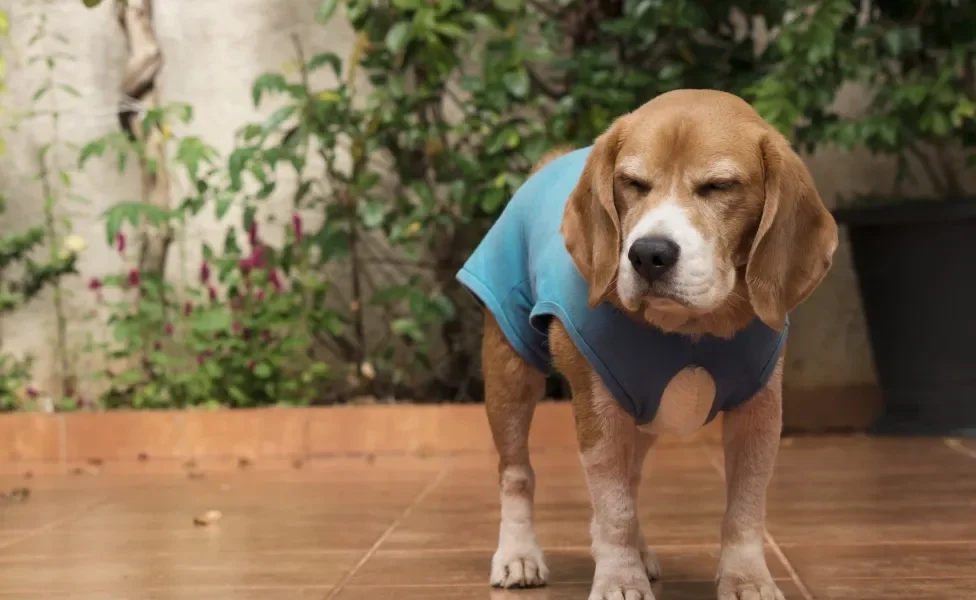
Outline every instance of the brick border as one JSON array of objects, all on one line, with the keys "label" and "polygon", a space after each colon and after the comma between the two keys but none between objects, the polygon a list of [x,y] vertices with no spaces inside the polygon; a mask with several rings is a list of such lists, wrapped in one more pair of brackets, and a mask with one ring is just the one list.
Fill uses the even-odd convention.
[{"label": "brick border", "polygon": [[[482,404],[462,405],[393,405],[171,411],[132,411],[55,414],[20,413],[0,415],[0,465],[38,463],[67,465],[91,460],[125,462],[144,460],[173,460],[239,458],[302,458],[380,454],[439,454],[493,452],[493,444]],[[538,406],[533,423],[530,445],[536,450],[574,448],[576,444],[571,406],[568,402],[543,402]],[[661,440],[671,445],[697,442],[716,443],[720,440],[720,418],[690,438]]]}]

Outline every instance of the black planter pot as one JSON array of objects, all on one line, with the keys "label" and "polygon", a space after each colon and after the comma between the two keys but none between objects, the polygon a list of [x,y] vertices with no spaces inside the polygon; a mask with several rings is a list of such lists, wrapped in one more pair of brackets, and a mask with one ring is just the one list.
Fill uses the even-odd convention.
[{"label": "black planter pot", "polygon": [[895,204],[872,203],[869,207],[835,211],[835,217],[848,231],[876,369],[884,397],[884,412],[870,432],[881,435],[976,436],[976,199],[958,202],[936,201],[914,201]]}]

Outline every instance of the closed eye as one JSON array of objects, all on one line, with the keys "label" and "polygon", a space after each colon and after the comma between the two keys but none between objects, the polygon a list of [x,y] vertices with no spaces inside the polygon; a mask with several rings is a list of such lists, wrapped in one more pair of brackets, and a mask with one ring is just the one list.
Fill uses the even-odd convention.
[{"label": "closed eye", "polygon": [[650,183],[624,175],[621,179],[622,183],[633,190],[643,194],[649,193],[652,187]]},{"label": "closed eye", "polygon": [[699,195],[708,195],[712,193],[729,190],[736,186],[738,182],[731,180],[716,180],[705,183],[699,186],[697,191]]}]

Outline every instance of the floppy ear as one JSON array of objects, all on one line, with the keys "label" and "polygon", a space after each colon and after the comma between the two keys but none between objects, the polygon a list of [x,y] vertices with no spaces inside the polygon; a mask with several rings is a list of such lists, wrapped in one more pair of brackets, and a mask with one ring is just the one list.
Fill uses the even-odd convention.
[{"label": "floppy ear", "polygon": [[602,135],[597,139],[589,155],[581,176],[566,205],[561,228],[566,247],[578,270],[589,285],[589,305],[591,309],[603,300],[616,277],[619,261],[621,238],[619,218],[614,202],[614,168],[626,125],[625,116],[620,118]]},{"label": "floppy ear", "polygon": [[769,133],[760,143],[764,173],[765,204],[758,230],[749,255],[746,273],[746,282],[752,305],[759,318],[773,328],[780,329],[784,326],[787,314],[811,294],[829,270],[838,241],[836,223],[825,207],[803,162],[779,133]]}]

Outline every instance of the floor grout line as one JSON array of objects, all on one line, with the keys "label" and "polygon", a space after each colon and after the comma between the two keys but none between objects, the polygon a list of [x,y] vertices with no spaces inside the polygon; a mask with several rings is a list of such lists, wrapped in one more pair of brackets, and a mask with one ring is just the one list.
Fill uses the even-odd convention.
[{"label": "floor grout line", "polygon": [[945,438],[944,442],[948,448],[965,456],[976,459],[976,451],[964,445],[960,440],[952,438]]},{"label": "floor grout line", "polygon": [[337,596],[345,586],[376,553],[380,547],[392,534],[395,530],[410,514],[441,482],[450,470],[450,465],[443,468],[434,479],[429,482],[403,511],[379,537],[360,559],[335,585],[322,600],[331,600]]},{"label": "floor grout line", "polygon": [[[765,541],[787,572],[791,580],[796,586],[805,600],[816,600],[800,577],[798,573],[791,563],[781,547],[768,530],[764,527],[763,535]],[[705,454],[709,462],[718,473],[723,482],[726,481],[725,470],[721,461],[715,456],[715,452],[711,448],[703,447],[701,449]]]},{"label": "floor grout line", "polygon": [[84,507],[70,514],[50,522],[42,526],[25,533],[22,535],[0,542],[0,550],[6,549],[16,544],[56,528],[64,524],[79,518],[89,512],[93,509],[108,502],[108,496],[104,496],[88,504]]}]

